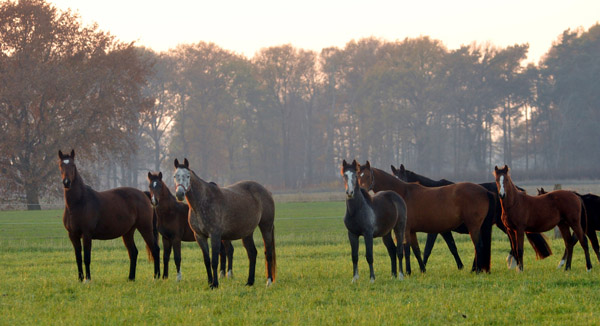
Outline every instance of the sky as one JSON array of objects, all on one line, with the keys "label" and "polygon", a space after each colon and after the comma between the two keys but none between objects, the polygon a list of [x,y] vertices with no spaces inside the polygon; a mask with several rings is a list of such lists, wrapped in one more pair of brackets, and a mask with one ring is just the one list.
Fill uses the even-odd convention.
[{"label": "sky", "polygon": [[79,14],[84,25],[97,23],[100,30],[108,31],[123,42],[135,41],[137,45],[148,47],[158,52],[166,51],[180,44],[193,44],[201,41],[214,43],[222,48],[242,54],[250,58],[262,48],[289,44],[302,49],[320,51],[324,48],[334,46],[342,48],[350,41],[373,36],[388,41],[393,41],[424,36],[439,40],[450,50],[457,49],[462,45],[487,44],[503,48],[511,45],[528,43],[530,47],[527,62],[538,63],[540,59],[565,30],[581,28],[587,30],[600,21],[600,0],[506,0],[502,1],[458,0],[385,1],[381,0],[305,0],[301,1],[283,0],[161,0],[48,0],[61,10],[70,9]]}]

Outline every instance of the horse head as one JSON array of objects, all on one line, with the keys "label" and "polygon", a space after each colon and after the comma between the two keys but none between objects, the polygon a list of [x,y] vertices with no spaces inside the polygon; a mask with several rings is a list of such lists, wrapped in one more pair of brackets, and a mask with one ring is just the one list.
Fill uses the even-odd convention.
[{"label": "horse head", "polygon": [[189,191],[191,183],[191,172],[189,169],[189,163],[187,159],[188,158],[184,158],[184,163],[180,164],[177,158],[174,161],[175,171],[174,176],[176,195],[177,201],[183,201],[185,194]]},{"label": "horse head", "polygon": [[360,187],[368,191],[372,190],[374,186],[374,177],[369,160],[368,162],[367,160],[365,164],[361,166],[359,164],[358,184],[359,182]]},{"label": "horse head", "polygon": [[501,199],[504,199],[506,195],[506,188],[507,180],[510,180],[509,172],[510,168],[506,165],[501,169],[499,169],[496,165],[494,172],[495,180],[498,190],[498,194]]},{"label": "horse head", "polygon": [[162,172],[156,173],[154,173],[148,172],[149,190],[150,190],[151,198],[151,202],[154,207],[158,206],[159,202],[159,200],[163,185],[162,176]]},{"label": "horse head", "polygon": [[399,169],[397,169],[393,166],[395,165],[391,165],[392,174],[399,179],[405,182],[413,182],[416,180],[411,180],[417,178],[414,178],[414,174],[412,171],[406,170],[403,164],[402,163]]},{"label": "horse head", "polygon": [[76,176],[75,153],[73,149],[70,154],[63,154],[61,150],[58,151],[59,162],[59,166],[61,174],[62,182],[65,189],[69,189]]},{"label": "horse head", "polygon": [[542,187],[538,189],[537,188],[538,194],[538,195],[542,195],[547,193],[543,187]]},{"label": "horse head", "polygon": [[340,172],[344,180],[345,187],[345,191],[348,198],[353,198],[355,192],[358,184],[357,179],[357,173],[359,166],[355,159],[350,165],[343,159],[343,164]]}]

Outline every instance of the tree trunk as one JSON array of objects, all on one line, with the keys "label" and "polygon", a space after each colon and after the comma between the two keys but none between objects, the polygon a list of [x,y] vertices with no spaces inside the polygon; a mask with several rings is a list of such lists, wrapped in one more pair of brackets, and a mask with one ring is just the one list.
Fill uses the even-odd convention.
[{"label": "tree trunk", "polygon": [[41,210],[41,207],[39,203],[39,196],[38,187],[34,184],[28,184],[25,186],[26,196],[26,200],[27,210]]}]

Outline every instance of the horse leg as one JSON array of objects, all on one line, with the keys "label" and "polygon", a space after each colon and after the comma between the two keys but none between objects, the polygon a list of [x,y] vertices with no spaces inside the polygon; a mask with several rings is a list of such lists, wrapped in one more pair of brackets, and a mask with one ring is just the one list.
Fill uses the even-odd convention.
[{"label": "horse leg", "polygon": [[520,228],[516,230],[516,241],[517,247],[516,245],[516,250],[518,257],[518,267],[520,271],[523,271],[523,266],[524,262],[523,258],[524,248],[524,230]]},{"label": "horse leg", "polygon": [[74,249],[75,255],[78,271],[78,277],[80,281],[84,281],[84,276],[82,264],[82,257],[81,250],[82,252],[81,238],[73,233],[69,232],[69,238],[72,243]]},{"label": "horse leg", "polygon": [[263,239],[264,245],[264,249],[266,264],[266,271],[267,281],[266,285],[269,286],[275,281],[276,277],[276,254],[275,249],[274,226],[272,223],[260,223],[259,226]]},{"label": "horse leg", "polygon": [[163,279],[168,279],[168,274],[169,264],[172,247],[172,241],[164,236],[162,237],[163,247]]},{"label": "horse leg", "polygon": [[213,281],[211,285],[212,289],[218,288],[218,274],[219,260],[220,250],[222,245],[221,238],[220,234],[213,234],[210,236],[211,244],[211,248],[212,254],[211,259],[213,275]]},{"label": "horse leg", "polygon": [[562,259],[560,263],[559,262],[559,267],[563,265],[565,266],[565,271],[570,270],[571,266],[571,262],[573,247],[571,234],[568,225],[565,223],[561,222],[558,226],[560,232],[562,237],[565,244],[565,251]]},{"label": "horse leg", "polygon": [[390,232],[382,237],[383,242],[386,247],[389,256],[391,261],[391,269],[392,277],[397,277],[396,255],[396,247],[394,243]]},{"label": "horse leg", "polygon": [[206,270],[208,278],[208,283],[212,285],[213,278],[212,274],[210,256],[208,242],[206,237],[202,235],[195,233],[194,232],[194,236],[202,251],[203,255],[204,263]]},{"label": "horse leg", "polygon": [[229,278],[233,278],[233,273],[232,268],[233,262],[234,248],[231,242],[232,241],[227,241],[226,251],[227,253],[227,272],[226,277]]},{"label": "horse leg", "polygon": [[92,239],[91,236],[88,236],[84,235],[83,238],[83,246],[85,270],[86,274],[86,279],[87,281],[91,281],[91,275],[90,271],[91,257]]},{"label": "horse leg", "polygon": [[[588,272],[591,271],[592,266],[591,263],[587,238],[582,228],[580,223],[576,223],[572,228],[574,229],[574,232],[582,247],[583,248],[586,260],[586,268]],[[571,253],[572,251],[574,249],[571,249]]]},{"label": "horse leg", "polygon": [[375,280],[375,277],[373,265],[373,234],[371,233],[372,234],[367,234],[363,235],[366,249],[366,259],[369,266],[370,274],[370,281],[372,284]]},{"label": "horse leg", "polygon": [[220,263],[219,268],[219,275],[222,279],[226,276],[226,261],[227,255],[226,248],[226,244],[222,241],[220,246],[219,253],[219,259]]},{"label": "horse leg", "polygon": [[396,254],[398,258],[398,266],[399,270],[398,279],[402,280],[404,278],[402,261],[403,259],[403,255],[404,247],[403,249],[404,233],[404,228],[400,228],[398,225],[394,230],[394,231],[396,238]]},{"label": "horse leg", "polygon": [[[455,242],[451,231],[447,231],[442,233],[441,234],[446,243],[456,262],[457,266],[457,267],[460,271],[464,266],[459,256]],[[427,258],[426,260],[426,258],[423,259],[424,265],[426,265]],[[429,241],[429,233],[428,236],[427,240]],[[425,251],[427,251],[427,247],[426,246]]]},{"label": "horse leg", "polygon": [[127,249],[130,260],[130,270],[128,279],[131,281],[135,280],[136,268],[138,251],[134,241],[134,235],[135,229],[133,228],[122,236],[123,241]]},{"label": "horse leg", "polygon": [[251,234],[242,239],[243,244],[246,250],[249,261],[249,270],[248,279],[246,285],[249,286],[253,286],[255,279],[255,268],[256,264],[257,250],[254,243],[253,235]]},{"label": "horse leg", "polygon": [[474,246],[475,252],[474,263],[472,268],[472,272],[480,273],[482,271],[483,253],[480,230],[476,228],[469,228],[469,233]]},{"label": "horse leg", "polygon": [[160,250],[158,244],[158,233],[155,233],[153,229],[145,226],[138,226],[137,228],[141,235],[146,245],[146,248],[150,258],[154,264],[154,279],[160,278]]},{"label": "horse leg", "polygon": [[425,248],[424,247],[423,260],[423,261],[426,266],[429,257],[431,253],[436,240],[438,235],[438,233],[428,233]]},{"label": "horse leg", "polygon": [[353,283],[357,281],[359,277],[358,270],[358,253],[359,239],[358,241],[359,236],[349,231],[348,232],[348,236],[351,248],[351,255],[353,267],[353,277],[352,281]]},{"label": "horse leg", "polygon": [[177,281],[181,281],[182,277],[181,270],[181,239],[175,239],[173,242],[174,259],[176,267],[177,273]]},{"label": "horse leg", "polygon": [[421,257],[421,254],[419,246],[417,237],[415,232],[411,232],[410,237],[411,247],[416,258],[418,262],[420,269],[421,272],[424,273],[426,272],[426,269]]},{"label": "horse leg", "polygon": [[596,232],[591,226],[588,226],[588,237],[592,246],[593,249],[597,257],[599,262],[600,262],[600,248],[597,237]]}]

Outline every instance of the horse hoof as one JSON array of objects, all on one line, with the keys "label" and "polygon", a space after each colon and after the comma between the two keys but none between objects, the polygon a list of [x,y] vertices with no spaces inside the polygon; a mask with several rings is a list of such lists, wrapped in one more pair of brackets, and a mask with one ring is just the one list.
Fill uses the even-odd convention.
[{"label": "horse hoof", "polygon": [[373,277],[371,278],[370,279],[370,283],[374,283],[375,282],[375,278]]},{"label": "horse hoof", "polygon": [[177,275],[176,279],[177,281],[178,282],[182,280],[182,274],[179,272]]},{"label": "horse hoof", "polygon": [[359,276],[358,275],[354,275],[352,279],[352,283],[355,283],[359,278]]},{"label": "horse hoof", "polygon": [[557,267],[557,269],[558,269],[565,265],[565,260],[563,259],[562,258]]},{"label": "horse hoof", "polygon": [[404,280],[404,276],[403,273],[399,273],[398,278],[398,280]]},{"label": "horse hoof", "polygon": [[253,286],[253,283],[249,282],[248,282],[244,285],[249,286]]},{"label": "horse hoof", "polygon": [[266,287],[270,287],[273,283],[271,279],[272,278],[268,278],[267,280]]},{"label": "horse hoof", "polygon": [[589,268],[588,267],[587,272],[591,272],[591,270],[593,269]]},{"label": "horse hoof", "polygon": [[224,271],[221,271],[219,274],[219,278],[225,278],[226,274]]},{"label": "horse hoof", "polygon": [[229,278],[233,278],[233,274],[232,270],[229,270],[227,273],[226,277]]},{"label": "horse hoof", "polygon": [[513,269],[513,268],[517,267],[516,261],[515,257],[510,254],[509,254],[506,259],[507,263],[507,268],[509,269]]}]

